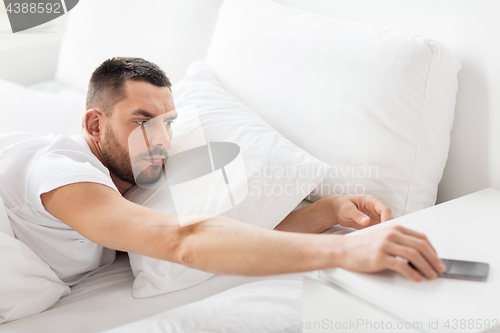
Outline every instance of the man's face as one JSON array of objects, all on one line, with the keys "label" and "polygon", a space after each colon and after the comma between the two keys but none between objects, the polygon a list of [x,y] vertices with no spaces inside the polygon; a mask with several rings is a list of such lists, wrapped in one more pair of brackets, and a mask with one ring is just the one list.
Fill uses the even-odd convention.
[{"label": "man's face", "polygon": [[123,181],[134,185],[149,184],[156,182],[163,175],[163,168],[172,136],[171,122],[177,117],[172,95],[168,87],[158,87],[148,83],[127,80],[124,85],[127,97],[114,106],[111,116],[105,118],[105,123],[103,137],[101,144],[103,162],[110,172]]}]

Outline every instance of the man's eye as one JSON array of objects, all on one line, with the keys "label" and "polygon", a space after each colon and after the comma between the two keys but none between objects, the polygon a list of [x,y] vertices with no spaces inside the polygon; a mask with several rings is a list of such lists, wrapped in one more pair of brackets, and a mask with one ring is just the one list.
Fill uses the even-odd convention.
[{"label": "man's eye", "polygon": [[166,127],[170,127],[173,123],[173,121],[165,121],[165,123],[164,123]]},{"label": "man's eye", "polygon": [[136,123],[142,126],[144,126],[148,124],[150,122],[148,121],[136,121]]}]

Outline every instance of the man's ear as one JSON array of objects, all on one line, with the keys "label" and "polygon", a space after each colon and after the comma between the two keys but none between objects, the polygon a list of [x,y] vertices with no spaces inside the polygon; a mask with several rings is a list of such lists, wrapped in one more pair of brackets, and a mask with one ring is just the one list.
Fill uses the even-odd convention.
[{"label": "man's ear", "polygon": [[86,111],[83,120],[83,130],[97,142],[99,142],[101,138],[102,134],[101,128],[103,124],[102,122],[104,117],[103,113],[97,109],[90,109]]}]

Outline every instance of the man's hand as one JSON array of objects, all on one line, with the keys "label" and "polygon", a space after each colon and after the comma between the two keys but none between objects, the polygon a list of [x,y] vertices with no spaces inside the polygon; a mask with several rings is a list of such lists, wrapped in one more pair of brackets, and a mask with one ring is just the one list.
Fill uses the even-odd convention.
[{"label": "man's hand", "polygon": [[345,227],[349,227],[357,229],[361,229],[373,225],[392,219],[391,210],[378,198],[372,195],[333,195],[323,199],[329,201],[333,211],[334,224],[339,224]]},{"label": "man's hand", "polygon": [[289,214],[274,230],[308,233],[320,233],[333,226],[339,224],[345,227],[360,229],[392,219],[391,210],[376,197],[371,195],[331,195],[305,207]]},{"label": "man's hand", "polygon": [[[444,272],[446,268],[441,260],[439,259],[435,250],[425,235],[398,225],[388,225],[388,226],[365,232],[358,235],[354,234],[343,237],[342,251],[340,256],[341,262],[339,266],[345,269],[353,271],[371,273],[388,269],[396,271],[406,277],[415,281],[421,281],[423,277],[418,271],[423,273],[427,278],[432,279],[436,278],[438,273]],[[412,263],[419,271],[411,267],[404,259]]]}]

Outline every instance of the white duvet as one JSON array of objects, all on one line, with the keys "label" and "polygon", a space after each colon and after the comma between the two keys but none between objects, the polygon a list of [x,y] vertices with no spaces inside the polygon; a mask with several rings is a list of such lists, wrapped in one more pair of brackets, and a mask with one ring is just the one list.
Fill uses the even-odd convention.
[{"label": "white duvet", "polygon": [[160,333],[181,332],[185,333],[202,332],[276,333],[295,332],[301,332],[302,292],[302,281],[276,280],[249,283],[236,287],[200,301],[182,306],[124,326],[109,331],[105,333]]}]

